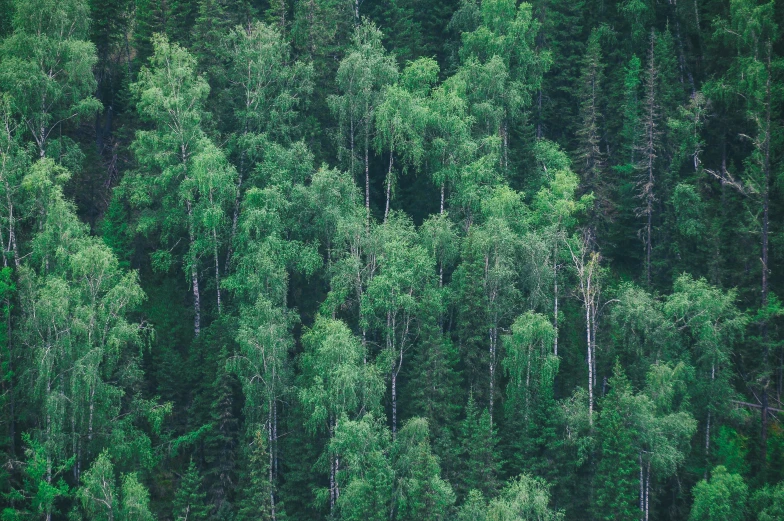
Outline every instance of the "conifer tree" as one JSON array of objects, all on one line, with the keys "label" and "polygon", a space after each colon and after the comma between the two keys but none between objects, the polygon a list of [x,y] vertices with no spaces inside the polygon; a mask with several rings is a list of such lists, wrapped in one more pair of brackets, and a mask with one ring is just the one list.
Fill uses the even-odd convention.
[{"label": "conifer tree", "polygon": [[198,470],[192,458],[185,473],[181,478],[178,490],[173,503],[173,516],[176,521],[202,521],[207,518],[206,505],[206,495],[202,489],[201,478]]},{"label": "conifer tree", "polygon": [[258,429],[254,434],[250,445],[247,449],[248,453],[245,474],[240,482],[241,496],[238,506],[237,517],[242,520],[273,520],[282,518],[275,509],[274,492],[269,476],[271,469],[267,446],[267,437]]},{"label": "conifer tree", "polygon": [[459,491],[464,497],[471,490],[477,490],[489,496],[494,496],[499,486],[499,476],[500,467],[497,450],[497,430],[493,426],[488,410],[479,408],[471,393],[465,409],[465,417],[460,426],[460,445],[458,449],[461,459]]}]

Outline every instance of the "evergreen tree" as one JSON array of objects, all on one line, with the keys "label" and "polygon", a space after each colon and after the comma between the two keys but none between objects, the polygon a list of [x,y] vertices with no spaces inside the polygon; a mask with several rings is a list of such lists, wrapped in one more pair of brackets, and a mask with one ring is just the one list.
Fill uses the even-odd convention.
[{"label": "evergreen tree", "polygon": [[286,518],[275,509],[274,492],[269,478],[270,468],[270,460],[267,447],[267,437],[258,429],[253,436],[251,444],[248,448],[247,466],[244,478],[240,483],[241,493],[241,498],[238,505],[237,517],[242,520],[269,520]]},{"label": "evergreen tree", "polygon": [[610,391],[603,400],[601,414],[597,423],[597,431],[600,435],[599,443],[600,457],[597,468],[595,514],[599,519],[628,520],[637,520],[642,515],[637,501],[639,492],[637,456],[633,442],[638,434],[633,419],[635,405],[630,384],[620,367],[616,365],[613,376],[609,381]]},{"label": "evergreen tree", "polygon": [[497,433],[491,422],[490,416],[487,409],[479,410],[471,393],[465,409],[465,415],[460,428],[460,445],[458,449],[461,461],[458,490],[463,496],[472,490],[477,490],[486,495],[493,496],[499,487],[499,478],[500,464],[497,451]]},{"label": "evergreen tree", "polygon": [[175,520],[182,521],[194,520],[195,521],[202,521],[207,518],[206,505],[206,495],[203,491],[201,485],[201,478],[198,470],[192,458],[185,473],[182,477],[173,504],[173,516]]}]

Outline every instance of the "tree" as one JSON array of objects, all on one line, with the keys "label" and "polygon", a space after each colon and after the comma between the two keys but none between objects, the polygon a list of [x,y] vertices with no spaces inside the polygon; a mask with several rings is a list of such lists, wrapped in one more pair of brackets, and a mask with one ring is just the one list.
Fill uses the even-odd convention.
[{"label": "tree", "polygon": [[[246,425],[256,429],[252,443],[256,446],[259,442],[256,437],[263,427],[266,437],[263,447],[256,447],[252,452],[252,458],[256,458],[263,454],[269,458],[264,464],[268,471],[266,487],[270,490],[269,505],[270,509],[266,514],[273,520],[276,516],[274,489],[277,469],[278,421],[279,403],[287,393],[290,375],[289,355],[292,345],[290,330],[292,318],[286,310],[275,306],[261,294],[255,304],[242,310],[238,340],[240,345],[240,352],[229,362],[241,377],[245,396],[245,411]],[[251,470],[251,479],[259,479],[252,474],[257,470]]]},{"label": "tree", "polygon": [[563,513],[552,510],[549,506],[550,501],[549,486],[541,480],[524,474],[511,480],[502,490],[498,497],[490,502],[487,513],[487,521],[498,521],[509,519],[556,521],[563,519]]},{"label": "tree", "polygon": [[441,478],[441,470],[438,458],[431,452],[429,425],[426,419],[416,417],[407,421],[396,437],[391,448],[390,455],[395,475],[394,499],[395,503],[395,518],[402,521],[425,519],[440,520],[446,519],[455,500],[451,485]]},{"label": "tree", "polygon": [[[717,36],[725,39],[737,50],[737,54],[730,62],[719,92],[726,97],[739,97],[749,123],[749,133],[743,135],[751,142],[752,152],[744,159],[744,192],[754,193],[752,200],[757,207],[752,209],[752,215],[762,215],[754,219],[760,234],[761,275],[760,294],[760,309],[768,308],[770,288],[769,276],[771,267],[769,258],[771,161],[775,123],[771,116],[780,102],[779,97],[774,89],[774,71],[779,66],[781,60],[774,58],[773,45],[779,38],[778,28],[774,22],[773,3],[760,4],[746,0],[735,0],[730,3],[730,17],[717,23]],[[759,384],[762,404],[761,461],[766,462],[769,371],[769,345],[767,320],[763,318],[760,324],[762,351],[762,362],[759,379]],[[727,178],[723,171],[722,178]]]},{"label": "tree", "polygon": [[596,383],[596,332],[598,325],[598,320],[601,286],[601,273],[600,268],[601,256],[598,252],[592,251],[591,238],[590,233],[585,229],[581,238],[574,238],[576,246],[568,244],[573,263],[578,279],[578,298],[582,301],[585,317],[588,375],[588,399],[589,424],[593,425],[594,393],[594,387]]},{"label": "tree", "polygon": [[[515,409],[522,408],[522,414],[525,426],[531,418],[533,403],[546,388],[551,386],[557,370],[557,359],[548,353],[554,337],[554,326],[545,316],[529,311],[516,319],[512,326],[510,335],[504,337],[505,355],[502,361],[509,381],[507,385],[507,406]],[[521,413],[517,410],[510,410],[507,419]]]},{"label": "tree", "polygon": [[693,488],[694,502],[689,519],[693,521],[711,521],[720,519],[731,521],[745,519],[748,488],[741,476],[727,472],[726,468],[718,465],[711,473],[711,480],[702,480]]},{"label": "tree", "polygon": [[23,476],[22,487],[12,490],[5,498],[9,503],[0,513],[4,519],[17,519],[27,515],[38,514],[49,520],[55,511],[55,505],[57,500],[69,497],[73,493],[64,479],[64,475],[73,464],[73,458],[60,465],[53,466],[46,447],[41,443],[32,438],[27,434],[23,434],[22,438],[27,446],[24,450],[25,458],[23,465]]},{"label": "tree", "polygon": [[241,484],[241,497],[237,514],[240,520],[277,520],[275,504],[273,483],[270,479],[271,468],[269,452],[267,446],[267,436],[262,434],[261,430],[257,430],[253,435],[251,444],[248,448],[247,469]]},{"label": "tree", "polygon": [[604,66],[601,47],[602,29],[593,29],[590,36],[585,54],[581,80],[580,99],[580,112],[582,123],[577,133],[580,144],[579,151],[580,169],[583,176],[583,189],[587,192],[594,191],[597,215],[593,218],[604,220],[609,211],[604,177],[605,155],[601,149],[603,132],[601,126],[603,117],[602,108],[602,92],[604,76]]},{"label": "tree", "polygon": [[725,402],[733,393],[732,387],[728,379],[733,345],[742,337],[746,323],[746,319],[735,306],[736,295],[734,291],[723,292],[717,288],[709,286],[704,279],[694,280],[689,275],[682,275],[676,280],[673,293],[664,305],[664,312],[675,323],[679,330],[687,330],[694,355],[695,364],[702,387],[696,394],[700,395],[705,416],[705,456],[709,455],[711,439],[711,430],[716,428],[717,416],[728,409]]},{"label": "tree", "polygon": [[178,490],[173,503],[173,515],[176,521],[202,521],[207,518],[206,495],[202,489],[202,481],[197,468],[192,458],[185,473],[181,478]]},{"label": "tree", "polygon": [[383,427],[383,424],[375,419],[372,413],[367,413],[357,420],[350,420],[344,416],[336,427],[335,432],[329,443],[330,457],[340,469],[336,470],[335,486],[340,491],[335,504],[335,509],[341,519],[349,521],[382,521],[391,517],[394,510],[393,497],[394,471],[387,457],[390,440],[389,431]]},{"label": "tree", "polygon": [[234,28],[223,40],[230,53],[229,83],[231,88],[235,122],[234,139],[238,157],[238,172],[229,245],[229,257],[235,239],[238,219],[245,181],[264,156],[264,151],[269,141],[287,145],[299,134],[298,116],[313,91],[313,66],[299,61],[291,63],[291,48],[283,36],[283,29],[258,22],[250,26]]},{"label": "tree", "polygon": [[[40,227],[31,244],[31,259],[20,269],[19,282],[21,307],[24,311],[19,320],[19,348],[23,348],[24,380],[27,390],[25,402],[37,412],[31,429],[46,451],[48,479],[52,479],[52,470],[73,457],[75,479],[79,479],[81,470],[96,452],[112,440],[114,454],[121,457],[134,453],[134,458],[143,459],[148,438],[133,425],[141,417],[154,417],[155,403],[146,402],[134,393],[138,380],[137,350],[142,344],[144,327],[129,320],[129,314],[145,299],[136,273],[122,271],[117,259],[101,240],[88,235],[84,225],[79,222],[71,204],[63,199],[61,185],[70,174],[47,157],[35,163],[22,183],[35,202]],[[132,395],[126,400],[119,399],[129,391]]]},{"label": "tree", "polygon": [[[327,431],[330,439],[336,436],[336,429],[344,417],[352,420],[374,411],[378,406],[383,383],[375,366],[366,362],[365,348],[351,333],[347,326],[341,321],[318,317],[313,327],[303,338],[306,350],[302,357],[303,378],[299,393],[299,397],[306,411],[306,426],[313,432]],[[329,459],[330,473],[329,502],[331,511],[340,495],[339,484],[336,480],[340,462],[333,454]]]},{"label": "tree", "polygon": [[474,120],[469,116],[466,97],[464,91],[465,83],[452,76],[443,84],[432,91],[429,101],[429,109],[430,119],[426,153],[428,164],[432,165],[431,175],[435,185],[440,187],[440,215],[445,213],[445,195],[448,183],[453,183],[459,178],[459,169],[468,163],[476,151],[476,144],[471,138],[470,131]]},{"label": "tree", "polygon": [[468,400],[465,410],[465,416],[460,426],[460,444],[457,448],[461,460],[458,490],[463,495],[475,489],[489,496],[495,493],[499,487],[498,476],[500,469],[497,451],[497,433],[487,409],[478,409],[472,393]]},{"label": "tree", "polygon": [[600,457],[597,472],[595,514],[599,519],[614,520],[639,520],[643,514],[637,504],[637,495],[640,490],[638,482],[637,454],[635,450],[634,441],[638,433],[634,418],[636,406],[630,384],[621,367],[616,364],[612,377],[609,382],[610,390],[603,400],[597,431],[599,435]]},{"label": "tree", "polygon": [[414,167],[418,166],[424,154],[424,132],[429,119],[428,108],[425,97],[430,84],[435,83],[435,70],[414,61],[403,72],[403,85],[390,85],[383,91],[383,99],[376,110],[375,119],[376,136],[375,143],[380,154],[385,148],[389,154],[389,163],[386,179],[386,202],[384,214],[384,221],[388,219],[394,176],[393,169],[395,154],[401,157],[405,166]]},{"label": "tree", "polygon": [[118,491],[113,465],[108,455],[107,451],[103,451],[98,457],[88,471],[83,474],[82,485],[77,492],[77,496],[84,511],[90,519],[112,521],[153,521],[154,517],[149,509],[149,491],[139,482],[135,473],[126,474],[122,476],[120,490]]},{"label": "tree", "polygon": [[[376,111],[382,100],[383,87],[394,83],[398,75],[398,69],[393,57],[387,54],[381,43],[382,33],[372,22],[365,20],[355,28],[349,53],[340,63],[336,79],[340,94],[331,96],[329,100],[329,106],[338,119],[340,140],[339,149],[343,164],[353,176],[357,174],[357,160],[364,162],[365,192],[365,205],[368,223],[370,219],[370,190],[369,153]],[[364,154],[358,158],[359,153]]]},{"label": "tree", "polygon": [[220,310],[220,269],[218,259],[218,230],[222,224],[225,206],[236,171],[227,163],[221,150],[213,145],[202,130],[202,120],[207,116],[202,106],[210,88],[204,79],[196,74],[196,61],[186,50],[161,36],[154,36],[154,53],[150,60],[151,68],[143,67],[131,89],[138,101],[137,109],[142,118],[153,124],[154,130],[138,130],[133,146],[138,163],[144,168],[124,180],[131,202],[142,211],[136,225],[137,235],[158,235],[160,249],[152,255],[153,264],[165,271],[172,260],[171,251],[175,249],[185,231],[188,247],[183,256],[182,265],[189,276],[193,295],[194,319],[194,335],[198,336],[201,329],[201,296],[199,284],[199,260],[202,252],[212,250],[215,266],[217,301]]},{"label": "tree", "polygon": [[[554,143],[541,138],[535,146],[535,155],[545,181],[535,196],[532,205],[531,225],[526,242],[532,255],[537,261],[528,265],[532,299],[535,302],[548,297],[542,287],[546,285],[547,275],[552,274],[552,293],[554,334],[553,339],[553,354],[558,357],[559,305],[559,271],[565,260],[568,235],[577,223],[577,215],[589,206],[591,198],[587,195],[577,199],[578,178],[571,169],[570,162],[563,150]],[[545,248],[544,259],[540,258],[536,247],[541,244]],[[544,261],[545,267],[538,263],[539,259]]]},{"label": "tree", "polygon": [[550,498],[549,486],[542,480],[523,474],[508,482],[497,497],[491,500],[488,504],[480,492],[473,490],[461,508],[458,516],[458,520],[500,521],[509,519],[555,521],[563,519],[563,513],[549,508]]},{"label": "tree", "polygon": [[383,356],[378,363],[388,366],[391,383],[392,435],[396,436],[398,419],[398,376],[403,366],[405,354],[411,347],[421,324],[418,318],[424,314],[423,305],[430,303],[426,298],[434,286],[434,260],[417,241],[418,237],[411,223],[393,213],[384,224],[374,228],[373,232],[377,240],[377,250],[370,253],[376,260],[375,274],[362,295],[361,312],[363,322],[380,333],[383,343]]},{"label": "tree", "polygon": [[660,70],[657,61],[658,57],[655,50],[656,34],[652,29],[651,33],[647,67],[645,74],[642,123],[644,134],[640,147],[641,161],[638,167],[641,172],[638,183],[641,205],[637,210],[637,215],[645,218],[646,222],[643,234],[645,246],[645,269],[647,285],[651,286],[651,265],[653,222],[655,195],[655,167],[660,144],[661,131],[660,126],[661,109],[658,91],[658,87]]},{"label": "tree", "polygon": [[784,486],[780,483],[774,486],[767,485],[753,495],[751,501],[753,510],[758,513],[758,521],[772,521],[777,518],[782,516],[784,513],[782,506],[782,499],[784,499]]},{"label": "tree", "polygon": [[[102,105],[92,96],[97,86],[92,72],[97,60],[95,46],[87,41],[89,24],[88,3],[83,0],[72,0],[54,3],[49,0],[37,0],[32,2],[22,1],[15,2],[14,33],[0,45],[0,87],[8,96],[11,109],[17,114],[35,143],[40,159],[45,156],[54,131],[70,120],[95,113]],[[67,144],[60,142],[61,148]]]},{"label": "tree", "polygon": [[512,0],[493,0],[480,3],[478,15],[480,23],[475,30],[462,33],[461,64],[460,74],[465,76],[468,98],[476,124],[475,130],[488,146],[497,147],[500,170],[507,174],[509,170],[508,156],[510,127],[531,104],[533,93],[540,89],[542,76],[550,66],[550,56],[548,52],[537,49],[534,40],[539,29],[539,22],[533,18],[531,4],[523,3],[518,6]]}]

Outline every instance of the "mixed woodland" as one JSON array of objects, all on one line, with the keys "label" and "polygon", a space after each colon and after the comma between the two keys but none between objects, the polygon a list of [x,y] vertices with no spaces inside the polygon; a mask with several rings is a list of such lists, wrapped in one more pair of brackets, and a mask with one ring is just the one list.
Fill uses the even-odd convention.
[{"label": "mixed woodland", "polygon": [[0,0],[0,520],[5,521],[382,521],[640,520],[771,521],[784,519],[784,40],[784,6],[773,0],[176,0]]}]

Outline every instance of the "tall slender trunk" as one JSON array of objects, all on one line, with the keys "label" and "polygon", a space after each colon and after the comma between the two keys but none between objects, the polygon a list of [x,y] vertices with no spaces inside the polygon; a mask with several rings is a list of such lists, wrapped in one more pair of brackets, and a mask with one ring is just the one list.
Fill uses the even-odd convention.
[{"label": "tall slender trunk", "polygon": [[273,408],[274,398],[268,398],[268,413],[267,428],[269,455],[269,468],[268,472],[269,488],[270,501],[271,519],[276,520],[275,496],[274,491],[274,451],[273,446],[275,441],[273,431],[274,418],[273,417]]},{"label": "tall slender trunk", "polygon": [[[592,428],[593,422],[593,404],[594,400],[593,393],[593,382],[594,378],[593,371],[593,357],[591,341],[592,340],[591,323],[591,307],[590,302],[586,301],[585,305],[586,323],[587,353],[587,361],[589,369],[588,374],[589,411],[589,424]],[[591,295],[590,280],[587,280],[587,294]]]},{"label": "tall slender trunk", "polygon": [[[762,140],[763,172],[764,176],[763,199],[762,246],[762,274],[761,303],[763,308],[767,307],[769,287],[768,273],[769,267],[768,256],[769,244],[769,198],[770,176],[770,131],[771,109],[771,60],[772,46],[770,40],[767,43],[766,70],[765,119]],[[769,360],[768,329],[767,320],[761,324],[763,341],[763,369],[761,421],[761,456],[762,469],[766,465],[767,457],[768,414]]]},{"label": "tall slender trunk", "polygon": [[554,337],[553,348],[554,356],[558,357],[558,318],[559,314],[558,303],[559,296],[558,292],[557,259],[554,258],[553,266],[554,284]]},{"label": "tall slender trunk", "polygon": [[[337,459],[334,454],[330,454],[330,474],[329,478],[330,484],[329,483],[330,505],[330,512],[333,514],[336,500],[337,484],[336,480],[337,464],[336,465]],[[330,440],[334,438],[336,426],[335,422],[330,422]]]},{"label": "tall slender trunk", "polygon": [[495,361],[496,351],[495,353],[494,331],[494,327],[491,326],[489,330],[490,352],[490,356],[489,371],[490,375],[489,392],[489,409],[490,423],[492,428],[494,405],[494,392],[495,370],[496,365]]},{"label": "tall slender trunk", "polygon": [[[201,312],[197,262],[197,257],[195,251],[195,244],[196,240],[195,236],[194,221],[192,206],[190,200],[186,199],[186,206],[188,225],[189,242],[190,272],[193,295],[194,315],[194,334],[197,338],[200,333]],[[183,142],[180,146],[181,159],[182,165],[185,171],[185,178],[188,179],[187,165],[189,154],[186,146]]]},{"label": "tall slender trunk", "polygon": [[648,521],[649,517],[649,503],[650,503],[649,499],[650,493],[650,478],[651,464],[650,459],[647,464],[646,476],[645,483],[645,513],[644,517],[645,521]]},{"label": "tall slender trunk", "polygon": [[647,92],[646,99],[646,115],[645,126],[646,142],[645,146],[647,177],[643,185],[644,210],[646,217],[646,236],[645,240],[646,260],[646,280],[649,288],[651,284],[652,230],[652,218],[654,198],[654,166],[656,155],[657,120],[656,85],[658,73],[655,61],[655,35],[652,30],[650,40],[649,62],[646,83]]},{"label": "tall slender trunk", "polygon": [[[392,178],[392,173],[394,157],[394,147],[390,146],[390,154],[388,171],[386,181],[386,201],[384,217],[384,222],[388,221],[387,220],[390,209],[391,190]],[[394,130],[393,132],[393,140],[394,138]]]},{"label": "tall slender trunk", "polygon": [[193,220],[191,203],[188,200],[186,203],[189,222],[189,253],[191,257],[190,261],[191,265],[190,268],[191,282],[193,295],[194,317],[194,334],[198,337],[200,333],[200,324],[201,320],[200,305],[200,296],[198,274],[196,254],[194,250],[195,246],[195,236],[193,228]]},{"label": "tall slender trunk", "polygon": [[369,183],[370,185],[369,176],[369,130],[366,128],[365,133],[364,160],[365,176],[365,196],[366,218],[366,226],[369,227],[370,221],[370,206]]},{"label": "tall slender trunk", "polygon": [[644,514],[644,470],[642,456],[642,452],[640,452],[638,456],[639,458],[639,502],[640,516],[642,517]]},{"label": "tall slender trunk", "polygon": [[216,229],[213,226],[213,240],[214,260],[217,300],[217,309],[219,316],[221,313],[221,299],[220,276],[219,262],[218,251],[218,242]]}]

